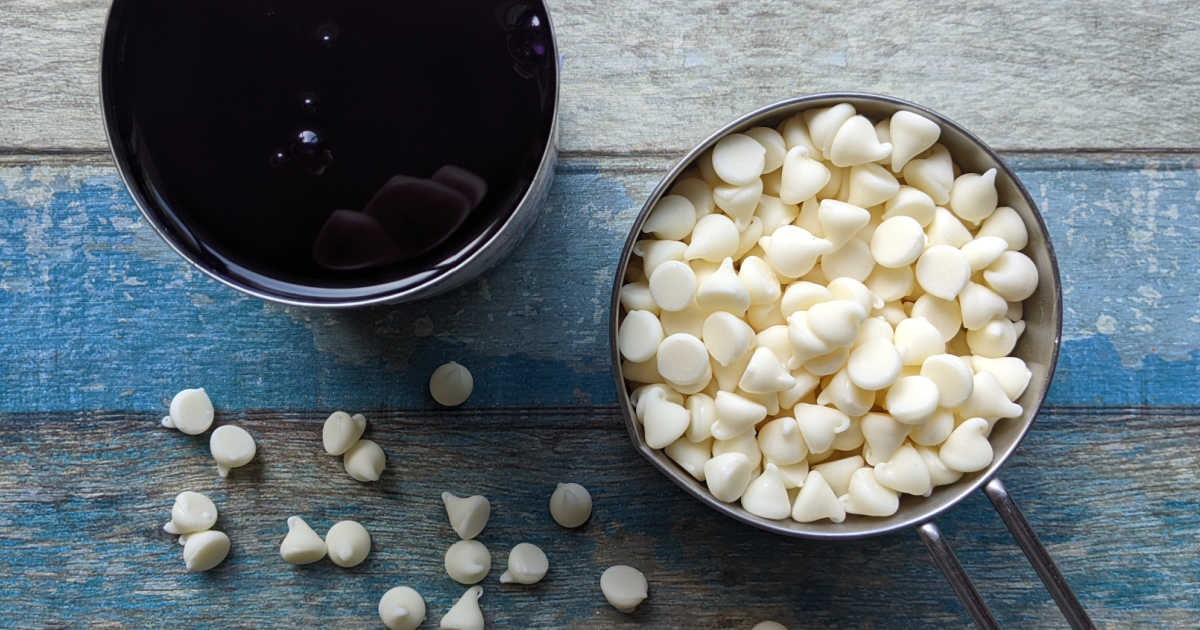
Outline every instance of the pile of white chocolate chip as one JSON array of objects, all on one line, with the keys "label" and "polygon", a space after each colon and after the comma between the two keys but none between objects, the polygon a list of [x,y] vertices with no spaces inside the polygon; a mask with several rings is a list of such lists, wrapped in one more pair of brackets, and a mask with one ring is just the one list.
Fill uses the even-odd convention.
[{"label": "pile of white chocolate chip", "polygon": [[887,516],[898,511],[900,494],[922,495],[990,465],[994,456],[988,437],[995,422],[1023,414],[1017,401],[1032,376],[1022,359],[1009,356],[1024,328],[1022,302],[1036,290],[1039,273],[1024,249],[1029,235],[1016,210],[998,205],[995,170],[963,174],[939,140],[940,126],[925,117],[903,110],[875,124],[846,103],[797,113],[775,128],[758,127],[724,137],[675,183],[647,216],[621,291],[622,316],[618,336],[623,371],[647,445],[661,450],[717,497],[763,518],[842,522],[848,514]]}]

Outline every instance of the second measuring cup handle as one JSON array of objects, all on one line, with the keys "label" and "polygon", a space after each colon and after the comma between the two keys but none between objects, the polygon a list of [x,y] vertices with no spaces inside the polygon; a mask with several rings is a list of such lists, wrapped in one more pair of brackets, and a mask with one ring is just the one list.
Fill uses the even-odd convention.
[{"label": "second measuring cup handle", "polygon": [[943,536],[939,528],[932,522],[927,522],[917,527],[918,534],[927,547],[935,565],[941,570],[977,627],[983,630],[998,630],[999,627],[969,577],[965,572],[949,544]]},{"label": "second measuring cup handle", "polygon": [[1094,629],[1095,626],[1048,553],[1039,540],[1003,484],[998,478],[994,478],[984,486],[984,491],[1012,535],[1030,562],[1071,627],[1076,630]]}]

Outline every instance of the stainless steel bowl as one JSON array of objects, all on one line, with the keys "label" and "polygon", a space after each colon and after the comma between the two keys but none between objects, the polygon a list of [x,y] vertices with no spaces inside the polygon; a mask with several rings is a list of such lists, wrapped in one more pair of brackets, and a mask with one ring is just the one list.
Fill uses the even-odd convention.
[{"label": "stainless steel bowl", "polygon": [[[930,521],[991,480],[1028,432],[1049,388],[1060,348],[1062,309],[1059,270],[1047,228],[1031,196],[1005,162],[981,140],[945,116],[916,104],[891,97],[860,93],[827,93],[788,99],[748,113],[717,130],[679,160],[649,196],[631,228],[617,266],[611,301],[610,326],[611,352],[619,400],[625,424],[636,449],[665,476],[695,498],[720,513],[747,524],[781,535],[827,540],[846,540],[889,533],[909,527],[921,526],[920,532],[956,588],[970,589],[958,592],[973,615],[987,613],[975,593],[949,550]],[[901,110],[913,111],[940,124],[942,142],[965,172],[982,172],[990,168],[997,168],[996,184],[1001,202],[1015,209],[1026,223],[1030,241],[1024,251],[1036,263],[1040,275],[1037,292],[1023,303],[1027,328],[1014,351],[1033,371],[1032,382],[1019,400],[1024,410],[1021,417],[1000,421],[990,437],[996,455],[988,469],[967,475],[954,484],[936,488],[928,498],[904,496],[897,513],[887,518],[849,516],[844,523],[776,521],[753,515],[739,505],[723,503],[661,451],[648,447],[629,398],[629,390],[621,371],[621,360],[616,341],[621,306],[619,296],[635,242],[651,209],[695,159],[726,135],[757,126],[774,126],[794,113],[844,102],[852,104],[859,112],[877,120]],[[1001,509],[1002,516],[1022,519],[997,479],[987,490],[998,508],[1011,506],[1011,513]],[[1042,549],[1045,563],[1052,565]]]}]

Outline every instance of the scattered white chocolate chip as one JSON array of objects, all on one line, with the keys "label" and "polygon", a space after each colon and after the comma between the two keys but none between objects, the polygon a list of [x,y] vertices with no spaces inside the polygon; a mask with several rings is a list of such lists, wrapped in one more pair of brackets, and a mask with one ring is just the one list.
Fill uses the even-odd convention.
[{"label": "scattered white chocolate chip", "polygon": [[351,415],[343,411],[335,411],[324,422],[322,430],[322,440],[324,449],[328,455],[342,455],[359,440],[365,430],[366,418],[361,414]]},{"label": "scattered white chocolate chip", "polygon": [[452,607],[440,620],[439,625],[440,630],[484,630],[485,622],[479,602],[483,593],[482,587],[478,586],[469,587]]},{"label": "scattered white chocolate chip", "polygon": [[218,511],[214,503],[205,495],[191,491],[184,491],[176,496],[171,511],[171,518],[163,527],[164,531],[170,534],[180,535],[203,531],[211,528],[216,522],[218,515]]},{"label": "scattered white chocolate chip", "polygon": [[472,393],[474,384],[473,378],[469,370],[457,362],[451,361],[440,366],[432,373],[429,383],[429,390],[431,395],[438,404],[448,407],[453,407],[463,404]]},{"label": "scattered white chocolate chip", "polygon": [[787,630],[786,626],[774,621],[762,621],[753,626],[752,630]]},{"label": "scattered white chocolate chip", "polygon": [[392,630],[416,630],[426,618],[426,605],[422,596],[415,590],[406,586],[399,586],[388,590],[381,598],[378,605],[379,616],[387,629]]},{"label": "scattered white chocolate chip", "polygon": [[211,400],[203,388],[183,389],[173,397],[170,404],[169,415],[163,418],[162,425],[167,428],[175,428],[188,435],[197,435],[203,433],[211,426],[214,416],[214,410]]},{"label": "scattered white chocolate chip", "polygon": [[475,495],[467,497],[459,497],[449,492],[442,492],[441,497],[445,507],[450,525],[457,535],[464,540],[471,540],[480,534],[486,526],[490,516],[490,503],[486,497],[479,495]]},{"label": "scattered white chocolate chip", "polygon": [[359,482],[373,482],[379,479],[385,467],[386,457],[381,447],[371,440],[360,440],[343,454],[343,465],[348,475]]},{"label": "scattered white chocolate chip", "polygon": [[474,584],[482,580],[490,572],[491,562],[491,554],[485,545],[475,540],[461,540],[451,545],[447,550],[444,557],[444,566],[447,573],[450,577],[461,584],[468,585]]},{"label": "scattered white chocolate chip", "polygon": [[601,591],[609,604],[619,611],[625,613],[632,613],[648,596],[648,583],[643,573],[635,568],[624,565],[617,565],[608,568],[602,574],[600,580]]},{"label": "scattered white chocolate chip", "polygon": [[183,545],[183,558],[188,572],[201,572],[210,570],[220,564],[227,556],[231,547],[230,539],[225,533],[215,530],[205,530],[184,535],[180,538]]},{"label": "scattered white chocolate chip", "polygon": [[326,542],[299,516],[290,516],[286,522],[288,531],[280,545],[280,555],[285,562],[295,565],[302,565],[316,562],[325,557],[327,550]]},{"label": "scattered white chocolate chip", "polygon": [[501,584],[534,584],[542,580],[549,568],[547,555],[538,547],[530,543],[523,543],[515,545],[508,555],[507,564],[507,569],[501,576],[499,580]]},{"label": "scattered white chocolate chip", "polygon": [[326,533],[325,540],[328,556],[335,565],[345,568],[354,567],[363,562],[369,554],[371,547],[371,537],[365,527],[358,522],[346,520],[335,523]]},{"label": "scattered white chocolate chip", "polygon": [[244,429],[235,425],[223,425],[214,430],[210,436],[209,444],[211,454],[217,465],[218,472],[221,477],[226,477],[231,469],[244,466],[252,460],[256,453],[256,445],[252,436]]},{"label": "scattered white chocolate chip", "polygon": [[550,512],[556,523],[563,527],[570,528],[575,528],[584,524],[591,515],[592,507],[592,499],[590,493],[581,485],[574,483],[559,483],[552,494],[549,503]]}]

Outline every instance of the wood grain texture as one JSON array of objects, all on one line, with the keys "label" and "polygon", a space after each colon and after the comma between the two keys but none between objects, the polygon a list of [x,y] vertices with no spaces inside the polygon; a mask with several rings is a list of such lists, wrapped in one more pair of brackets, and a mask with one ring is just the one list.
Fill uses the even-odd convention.
[{"label": "wood grain texture", "polygon": [[[419,409],[430,405],[424,380],[436,365],[453,358],[472,368],[480,385],[469,404],[478,407],[598,404],[615,402],[609,359],[607,323],[611,279],[624,238],[643,199],[668,165],[664,158],[569,160],[559,168],[547,207],[530,236],[501,267],[459,290],[421,303],[337,313],[279,307],[243,296],[192,270],[146,226],[110,167],[35,166],[0,167],[0,347],[13,359],[0,366],[0,410],[160,409],[163,399],[184,386],[205,385],[225,408],[320,408],[330,405]],[[1193,156],[1122,158],[1016,155],[1012,162],[1044,211],[1057,244],[1065,293],[1064,352],[1050,399],[1053,404],[1146,405],[1200,404],[1200,302],[1200,264],[1193,245],[1200,241],[1200,160]]]},{"label": "wood grain texture", "polygon": [[[320,447],[319,426],[326,412],[236,412],[219,414],[218,422],[236,422],[253,432],[261,447],[256,461],[223,481],[216,474],[204,440],[157,427],[157,414],[134,412],[0,415],[0,572],[7,576],[0,592],[0,615],[6,627],[158,628],[167,617],[197,628],[375,627],[377,597],[393,585],[413,584],[428,601],[431,629],[463,589],[443,574],[442,553],[454,539],[440,503],[439,492],[484,493],[492,500],[493,517],[480,538],[493,552],[493,569],[484,582],[483,608],[493,628],[748,628],[762,618],[775,618],[794,629],[962,627],[967,620],[912,532],[842,544],[783,539],[721,518],[674,487],[634,454],[613,408],[581,407],[436,413],[369,412],[369,435],[389,452],[389,468],[376,485],[354,483]],[[1196,440],[1200,440],[1200,419],[1192,411],[1061,408],[1043,413],[1003,476],[1100,628],[1193,627],[1200,618],[1200,582],[1194,566],[1200,550]],[[1061,628],[1061,618],[983,496],[974,496],[939,521],[1004,628]],[[189,575],[183,569],[180,547],[161,530],[175,493],[187,489],[209,493],[221,510],[218,526],[233,538],[233,555],[210,574]],[[277,554],[287,515],[302,514],[321,534],[337,519],[360,519],[373,534],[373,553],[364,565],[347,571],[325,562],[304,568],[285,565]],[[605,604],[597,588],[600,571],[617,562],[639,566],[650,580],[650,599],[632,616],[621,615]],[[555,482],[575,480],[588,486],[596,502],[592,520],[578,531],[564,531],[551,522],[545,505]],[[544,546],[552,565],[546,581],[530,589],[498,586],[509,548],[523,540]]]},{"label": "wood grain texture", "polygon": [[[563,57],[561,145],[567,152],[680,152],[736,115],[784,97],[827,90],[877,91],[921,102],[961,122],[999,149],[1172,147],[1200,147],[1200,55],[1200,5],[1186,0],[1107,0],[1085,3],[938,1],[918,3],[889,0],[857,6],[831,0],[674,0],[649,4],[635,0],[549,0]],[[101,149],[105,146],[97,101],[98,54],[107,0],[4,0],[0,10],[0,69],[0,149]]]}]

